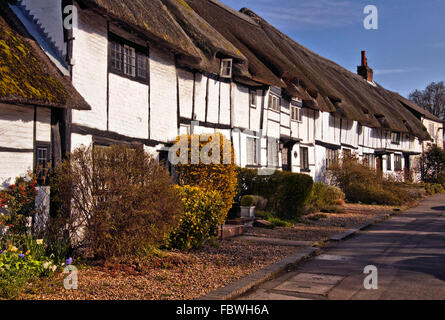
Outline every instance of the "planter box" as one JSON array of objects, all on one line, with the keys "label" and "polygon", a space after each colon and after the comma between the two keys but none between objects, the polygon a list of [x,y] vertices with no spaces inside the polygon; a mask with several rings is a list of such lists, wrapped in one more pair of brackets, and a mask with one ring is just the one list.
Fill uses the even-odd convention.
[{"label": "planter box", "polygon": [[241,206],[241,218],[254,218],[255,216],[255,206],[251,207],[249,207]]}]

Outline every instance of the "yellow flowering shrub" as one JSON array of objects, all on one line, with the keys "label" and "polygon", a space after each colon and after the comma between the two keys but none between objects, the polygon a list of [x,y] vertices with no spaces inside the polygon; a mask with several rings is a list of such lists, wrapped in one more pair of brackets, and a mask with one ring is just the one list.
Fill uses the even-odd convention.
[{"label": "yellow flowering shrub", "polygon": [[221,215],[224,208],[224,203],[219,193],[215,191],[207,191],[198,187],[186,186],[182,187],[178,186],[176,188],[180,195],[183,205],[183,211],[179,225],[170,235],[169,247],[182,250],[189,250],[198,247],[211,237],[216,236],[220,225]]},{"label": "yellow flowering shrub", "polygon": [[[225,220],[230,209],[232,208],[237,189],[238,179],[237,167],[235,164],[234,150],[231,142],[225,138],[222,134],[218,133],[213,135],[192,135],[177,137],[177,143],[182,139],[188,141],[188,164],[179,163],[177,167],[178,181],[179,185],[186,186],[184,185],[196,186],[209,191],[215,191],[219,192],[224,202],[223,211],[219,222],[221,223]],[[199,141],[199,150],[200,154],[204,153],[214,160],[220,160],[215,165],[215,161],[211,164],[207,164],[203,163],[202,155],[199,159],[199,164],[192,164],[193,153],[191,149],[192,141]],[[212,154],[215,150],[210,148],[216,136],[219,140],[216,144],[216,149],[220,154]]]}]

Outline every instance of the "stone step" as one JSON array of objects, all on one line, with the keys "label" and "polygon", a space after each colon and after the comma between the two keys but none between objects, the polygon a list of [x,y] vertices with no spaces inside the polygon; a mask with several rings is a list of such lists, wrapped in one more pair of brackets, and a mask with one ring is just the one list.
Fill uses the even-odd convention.
[{"label": "stone step", "polygon": [[244,225],[224,225],[223,228],[218,231],[218,238],[222,239],[226,239],[235,237],[243,235],[244,231]]}]

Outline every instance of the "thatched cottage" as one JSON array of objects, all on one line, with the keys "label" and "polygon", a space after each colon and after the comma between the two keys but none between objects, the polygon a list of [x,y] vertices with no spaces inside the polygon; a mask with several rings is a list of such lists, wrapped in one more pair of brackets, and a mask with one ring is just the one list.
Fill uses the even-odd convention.
[{"label": "thatched cottage", "polygon": [[[221,132],[233,141],[238,166],[255,168],[276,168],[309,174],[321,182],[325,177],[326,168],[344,151],[356,153],[370,165],[388,174],[408,172],[427,143],[442,143],[443,126],[440,120],[401,96],[385,89],[375,82],[364,51],[357,75],[300,45],[248,9],[236,11],[214,0],[38,0],[23,0],[10,7],[30,33],[36,33],[40,44],[51,61],[70,76],[72,85],[92,109],[87,111],[69,107],[66,116],[70,151],[81,145],[136,144],[164,159],[171,141],[179,134]],[[64,22],[71,19],[70,4],[76,8],[72,27],[64,29]]]},{"label": "thatched cottage", "polygon": [[73,86],[69,77],[64,75],[54,64],[4,1],[0,5],[0,174],[0,188],[14,182],[14,178],[38,167],[44,168],[61,160],[68,150],[69,134],[65,125],[67,110],[87,110],[91,108]]}]

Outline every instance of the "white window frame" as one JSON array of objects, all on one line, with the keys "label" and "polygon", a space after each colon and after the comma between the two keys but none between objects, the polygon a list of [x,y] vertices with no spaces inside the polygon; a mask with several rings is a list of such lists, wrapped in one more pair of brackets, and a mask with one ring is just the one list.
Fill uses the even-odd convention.
[{"label": "white window frame", "polygon": [[402,137],[401,133],[397,132],[391,132],[391,143],[396,145],[400,145],[401,143],[401,135]]},{"label": "white window frame", "polygon": [[[233,59],[222,59],[221,62],[220,77],[225,78],[232,78],[233,64]],[[227,72],[228,70],[228,74]]]},{"label": "white window frame", "polygon": [[302,108],[297,106],[292,106],[291,104],[291,120],[293,121],[300,122],[301,124],[302,120]]},{"label": "white window frame", "polygon": [[280,99],[281,101],[280,97],[277,96],[273,94],[269,94],[269,99],[268,108],[275,111],[280,112],[281,106]]},{"label": "white window frame", "polygon": [[124,74],[132,77],[136,77],[136,49],[127,45],[124,45],[124,49],[123,51],[124,57],[123,61],[124,63],[123,70]]}]

